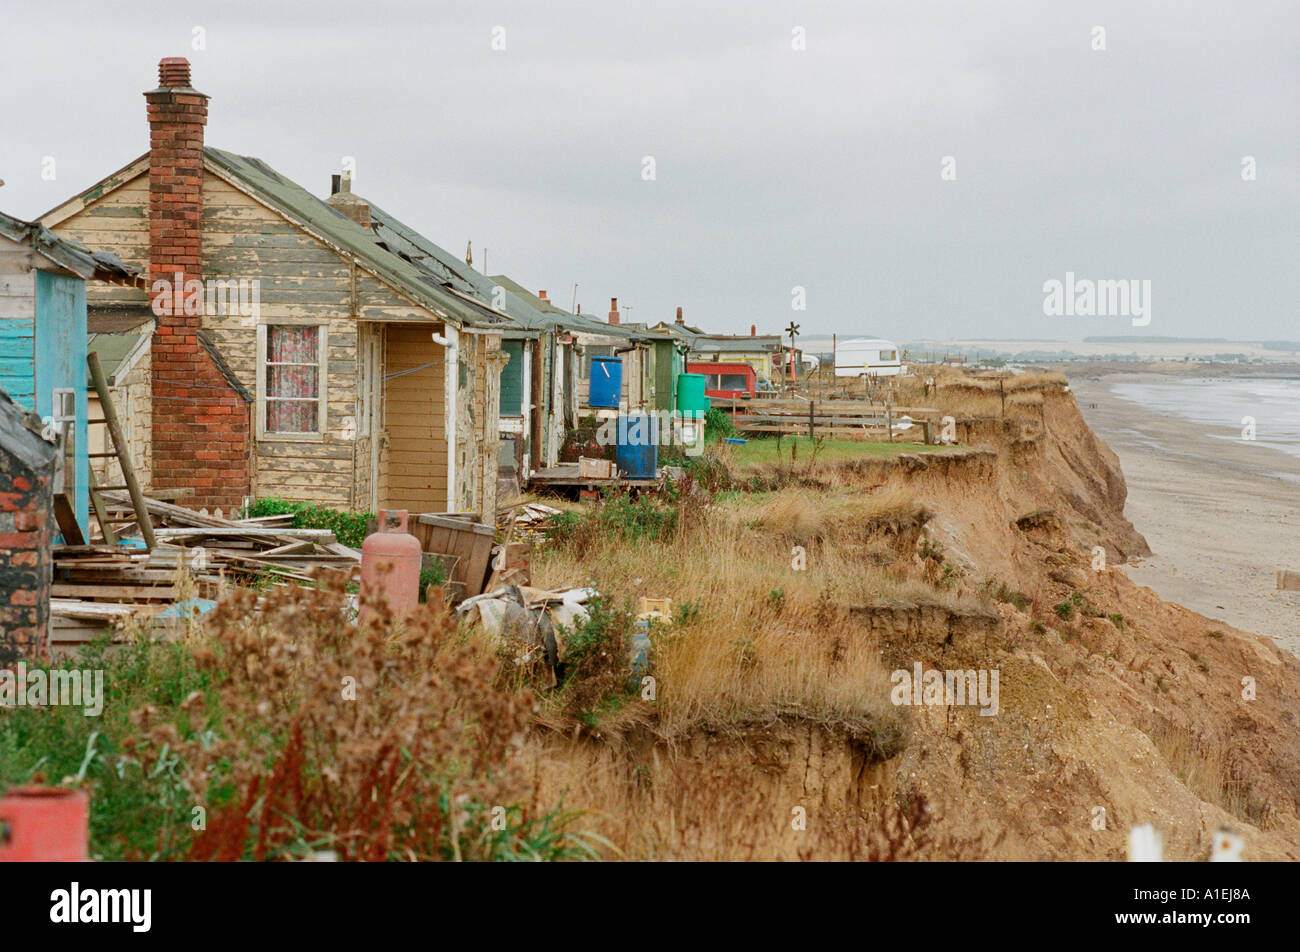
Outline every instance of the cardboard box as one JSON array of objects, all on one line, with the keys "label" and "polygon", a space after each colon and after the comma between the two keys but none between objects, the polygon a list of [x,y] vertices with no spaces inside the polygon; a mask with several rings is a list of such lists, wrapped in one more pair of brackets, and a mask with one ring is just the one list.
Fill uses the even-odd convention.
[{"label": "cardboard box", "polygon": [[613,477],[613,461],[586,457],[579,457],[579,478],[594,478],[605,479]]}]

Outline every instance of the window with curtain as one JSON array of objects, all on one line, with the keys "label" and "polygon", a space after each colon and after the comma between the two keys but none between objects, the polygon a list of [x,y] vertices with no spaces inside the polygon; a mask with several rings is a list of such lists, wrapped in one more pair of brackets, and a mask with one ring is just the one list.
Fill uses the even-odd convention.
[{"label": "window with curtain", "polygon": [[263,354],[265,399],[265,429],[267,433],[296,434],[311,434],[320,432],[320,408],[322,396],[322,329],[316,326],[268,325],[265,331],[265,350]]}]

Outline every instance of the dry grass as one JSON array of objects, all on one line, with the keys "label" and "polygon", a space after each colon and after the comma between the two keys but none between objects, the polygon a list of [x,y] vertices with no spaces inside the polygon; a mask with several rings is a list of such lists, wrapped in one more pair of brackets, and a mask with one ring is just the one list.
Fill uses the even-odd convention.
[{"label": "dry grass", "polygon": [[1245,780],[1240,779],[1233,765],[1233,755],[1229,747],[1212,739],[1199,738],[1165,720],[1146,732],[1170,770],[1190,792],[1200,799],[1218,806],[1234,816],[1261,828],[1265,827],[1266,809]]},{"label": "dry grass", "polygon": [[888,702],[888,673],[879,663],[880,649],[849,620],[847,606],[952,597],[924,581],[924,561],[903,557],[886,571],[871,556],[881,540],[874,535],[901,522],[922,523],[922,508],[902,490],[873,495],[785,490],[760,496],[740,495],[681,520],[672,540],[629,546],[615,539],[598,539],[583,548],[543,549],[533,559],[534,584],[550,588],[589,582],[620,604],[639,595],[673,598],[678,623],[655,637],[656,717],[660,729],[674,733],[700,723],[720,723],[790,711],[825,722],[892,723],[898,712]]},{"label": "dry grass", "polygon": [[[814,730],[793,731],[774,724],[758,729],[699,734],[680,744],[630,749],[616,746],[550,742],[534,751],[543,764],[542,794],[591,805],[582,822],[594,832],[615,845],[621,858],[666,861],[770,861],[774,860],[873,861],[914,859],[931,845],[932,809],[923,796],[891,790],[888,765],[861,763],[844,739]],[[820,768],[819,776],[831,789],[810,790],[800,784],[801,766],[810,760]],[[796,807],[803,811],[802,822],[797,821]],[[956,857],[955,849],[941,855]]]}]

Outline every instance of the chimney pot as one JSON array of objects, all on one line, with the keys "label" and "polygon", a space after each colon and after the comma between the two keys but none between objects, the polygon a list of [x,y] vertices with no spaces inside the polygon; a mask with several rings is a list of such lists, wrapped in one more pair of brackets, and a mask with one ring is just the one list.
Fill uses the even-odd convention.
[{"label": "chimney pot", "polygon": [[335,190],[327,201],[330,206],[367,229],[371,226],[370,203],[351,193],[351,171],[345,171],[338,175],[332,176],[332,186]]},{"label": "chimney pot", "polygon": [[341,186],[341,175],[337,174],[333,174],[331,177],[331,189],[330,194],[333,195],[339,193]]},{"label": "chimney pot", "polygon": [[676,324],[684,324],[683,312],[683,308],[679,305],[676,309]]},{"label": "chimney pot", "polygon": [[751,337],[756,336],[756,325],[751,324]]},{"label": "chimney pot", "polygon": [[189,61],[182,57],[168,57],[159,61],[159,88],[191,88],[191,69]]},{"label": "chimney pot", "polygon": [[547,290],[539,290],[538,297],[542,300],[548,300],[547,294]]}]

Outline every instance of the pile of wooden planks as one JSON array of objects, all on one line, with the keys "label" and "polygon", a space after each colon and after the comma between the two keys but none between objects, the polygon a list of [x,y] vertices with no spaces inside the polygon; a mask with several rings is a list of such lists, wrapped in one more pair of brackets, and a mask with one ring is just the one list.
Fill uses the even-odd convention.
[{"label": "pile of wooden planks", "polygon": [[[147,619],[165,613],[183,597],[215,599],[223,583],[292,584],[312,582],[317,569],[337,569],[359,577],[360,551],[339,544],[330,530],[292,528],[288,515],[232,520],[147,497],[143,500],[153,526],[154,548],[146,549],[141,539],[122,538],[117,544],[55,546],[51,608],[54,648],[82,643],[111,630],[118,621],[131,617]],[[108,510],[134,511],[127,493],[106,490],[100,494]]]},{"label": "pile of wooden planks", "polygon": [[[176,569],[182,559],[197,577],[271,577],[271,582],[281,579],[311,581],[308,573],[317,568],[330,567],[359,571],[360,551],[339,544],[330,530],[291,528],[292,516],[287,514],[236,520],[228,519],[146,497],[145,505],[154,524],[158,544],[149,555],[151,567]],[[125,504],[126,500],[113,493],[105,492],[104,496],[110,505]]]}]

